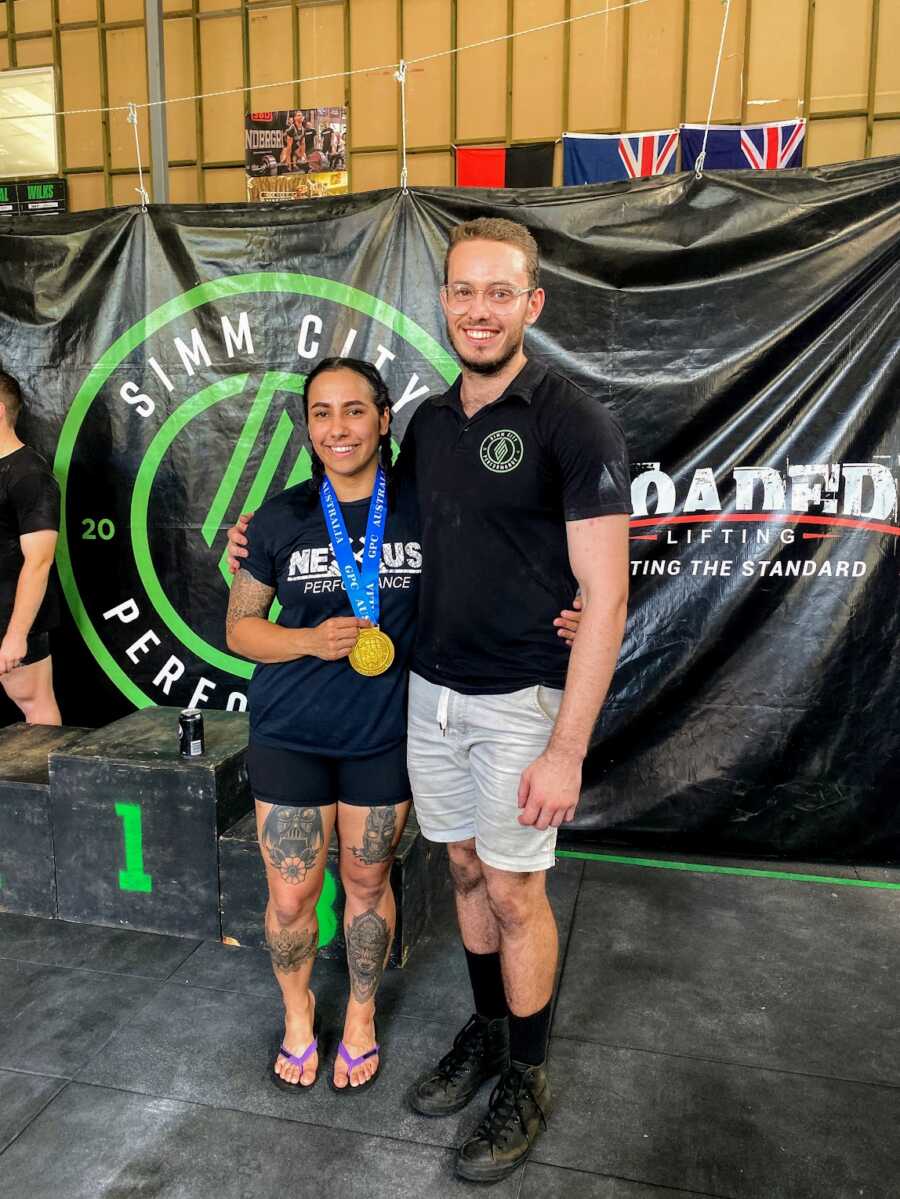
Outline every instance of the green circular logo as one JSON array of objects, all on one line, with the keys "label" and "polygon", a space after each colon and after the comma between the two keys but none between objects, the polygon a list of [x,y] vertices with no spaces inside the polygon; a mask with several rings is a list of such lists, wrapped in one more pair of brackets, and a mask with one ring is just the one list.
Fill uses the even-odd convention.
[{"label": "green circular logo", "polygon": [[119,690],[139,708],[156,704],[242,708],[253,664],[228,652],[223,626],[230,582],[225,559],[226,532],[239,513],[256,509],[266,498],[309,477],[310,467],[301,400],[307,372],[323,357],[340,354],[368,359],[380,367],[393,396],[396,436],[419,401],[446,388],[459,369],[442,345],[402,312],[369,293],[334,280],[284,271],[228,276],[198,286],[168,301],[129,327],[89,370],[64,421],[53,468],[63,492],[58,564],[64,594],[91,653]]},{"label": "green circular logo", "polygon": [[494,473],[507,473],[513,470],[522,462],[524,455],[524,447],[520,435],[512,430],[504,429],[493,432],[484,439],[480,447],[480,456],[482,464]]}]

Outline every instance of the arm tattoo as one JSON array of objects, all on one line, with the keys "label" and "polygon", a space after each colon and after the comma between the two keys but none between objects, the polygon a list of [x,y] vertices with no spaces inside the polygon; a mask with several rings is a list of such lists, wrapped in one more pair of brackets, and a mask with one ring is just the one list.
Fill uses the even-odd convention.
[{"label": "arm tattoo", "polygon": [[359,1002],[365,1002],[375,995],[385,967],[389,944],[389,931],[387,923],[374,909],[370,909],[361,915],[354,917],[346,933],[347,956],[353,996]]},{"label": "arm tattoo", "polygon": [[277,870],[284,881],[290,884],[299,884],[305,880],[309,872],[315,865],[317,856],[324,847],[324,830],[320,808],[302,808],[274,805],[263,823],[261,843],[264,855],[273,869]]},{"label": "arm tattoo", "polygon": [[267,942],[274,968],[282,972],[289,973],[297,971],[315,955],[317,947],[317,937],[315,929],[301,930],[294,932],[286,929],[276,933],[268,933]]},{"label": "arm tattoo", "polygon": [[396,826],[395,807],[390,805],[370,808],[367,816],[362,847],[351,846],[351,851],[356,859],[362,864],[371,865],[383,863],[391,859],[392,845]]},{"label": "arm tattoo", "polygon": [[247,571],[241,568],[235,576],[231,588],[226,618],[226,632],[230,634],[238,622],[245,617],[253,616],[266,619],[276,589],[261,583]]}]

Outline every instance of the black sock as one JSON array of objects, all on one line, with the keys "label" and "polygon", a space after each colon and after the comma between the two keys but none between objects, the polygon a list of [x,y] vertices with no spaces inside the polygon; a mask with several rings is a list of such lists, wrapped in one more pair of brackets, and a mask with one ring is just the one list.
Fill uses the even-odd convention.
[{"label": "black sock", "polygon": [[545,1061],[549,1036],[552,999],[540,1011],[526,1016],[520,1016],[510,1013],[510,1060],[531,1065],[540,1065]]},{"label": "black sock", "polygon": [[465,949],[466,958],[475,1002],[475,1009],[478,1015],[489,1020],[506,1017],[508,1012],[503,983],[499,952],[483,954],[478,954]]}]

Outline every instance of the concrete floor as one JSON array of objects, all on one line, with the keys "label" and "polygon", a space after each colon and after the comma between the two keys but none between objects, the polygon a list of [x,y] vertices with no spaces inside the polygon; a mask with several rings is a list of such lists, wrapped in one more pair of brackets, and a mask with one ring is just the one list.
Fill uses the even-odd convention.
[{"label": "concrete floor", "polygon": [[[552,895],[561,930],[562,968],[550,1053],[557,1109],[529,1164],[490,1193],[522,1199],[650,1199],[694,1195],[757,1199],[896,1199],[900,1194],[900,890],[860,888],[855,881],[900,882],[900,871],[780,866],[839,878],[824,884],[566,859],[552,873]],[[470,1011],[464,961],[446,904],[404,972],[390,971],[382,987],[380,1028],[385,1057],[378,1085],[360,1097],[336,1098],[321,1078],[311,1094],[283,1095],[265,1077],[280,1030],[278,995],[265,953],[167,937],[7,915],[0,916],[0,1195],[5,1199],[266,1199],[270,1196],[413,1199],[479,1192],[454,1178],[452,1148],[479,1119],[489,1088],[462,1114],[439,1122],[417,1117],[403,1104],[405,1085],[445,1050]],[[338,964],[319,962],[317,987],[326,1061],[335,1050],[346,978]]]}]

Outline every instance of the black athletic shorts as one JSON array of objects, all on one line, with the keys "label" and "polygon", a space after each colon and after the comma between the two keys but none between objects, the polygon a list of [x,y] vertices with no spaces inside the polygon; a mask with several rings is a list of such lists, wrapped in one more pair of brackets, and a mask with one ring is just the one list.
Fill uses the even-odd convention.
[{"label": "black athletic shorts", "polygon": [[385,806],[406,802],[412,797],[406,764],[406,740],[393,749],[370,756],[344,759],[265,746],[250,741],[246,761],[251,791],[256,800],[281,806],[302,807],[330,806],[338,802],[364,807]]},{"label": "black athletic shorts", "polygon": [[32,633],[27,638],[26,656],[20,661],[22,666],[33,664],[47,658],[50,654],[49,634],[46,632]]}]

